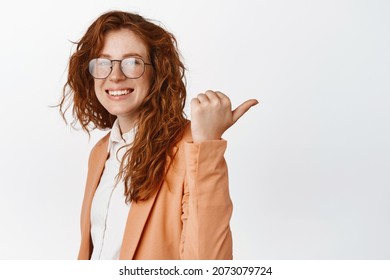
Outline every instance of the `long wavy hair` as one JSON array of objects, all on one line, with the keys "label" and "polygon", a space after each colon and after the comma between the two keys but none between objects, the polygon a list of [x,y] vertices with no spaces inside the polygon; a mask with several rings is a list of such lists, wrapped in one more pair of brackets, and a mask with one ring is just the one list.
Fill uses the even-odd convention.
[{"label": "long wavy hair", "polygon": [[72,105],[73,127],[78,123],[88,133],[95,128],[102,129],[112,128],[116,116],[110,114],[100,103],[95,94],[93,77],[88,73],[88,64],[90,60],[98,56],[103,47],[106,32],[127,28],[134,32],[146,45],[153,68],[151,87],[140,108],[140,114],[137,121],[137,130],[133,143],[126,152],[121,162],[118,178],[124,180],[126,202],[146,200],[158,190],[163,182],[169,159],[173,158],[172,147],[182,138],[187,121],[183,110],[186,98],[185,77],[184,78],[185,68],[180,58],[175,37],[161,27],[147,20],[140,15],[119,11],[111,11],[102,15],[94,21],[80,41],[76,43],[77,47],[69,61],[67,82],[64,86],[62,100],[58,106],[61,114],[66,122],[65,113]]}]

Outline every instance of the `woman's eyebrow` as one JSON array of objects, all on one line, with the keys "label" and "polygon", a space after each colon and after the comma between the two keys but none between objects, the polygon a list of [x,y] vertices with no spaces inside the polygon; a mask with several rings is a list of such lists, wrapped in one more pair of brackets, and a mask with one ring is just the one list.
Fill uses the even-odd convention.
[{"label": "woman's eyebrow", "polygon": [[[131,57],[133,56],[143,58],[143,56],[138,53],[132,52],[131,53],[127,53],[122,55],[122,58]],[[102,53],[102,54],[99,55],[99,57],[110,58],[111,60],[112,56],[111,55]]]},{"label": "woman's eyebrow", "polygon": [[135,52],[131,53],[127,53],[122,56],[125,57],[136,56],[142,58],[143,58],[143,56],[137,53],[133,53]]}]

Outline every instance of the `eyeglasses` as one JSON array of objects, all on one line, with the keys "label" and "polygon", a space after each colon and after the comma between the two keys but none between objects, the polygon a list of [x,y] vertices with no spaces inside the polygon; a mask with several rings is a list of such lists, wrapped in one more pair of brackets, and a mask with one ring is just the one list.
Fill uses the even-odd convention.
[{"label": "eyeglasses", "polygon": [[92,59],[89,63],[89,73],[96,79],[105,79],[111,74],[113,67],[113,62],[119,62],[122,73],[129,79],[135,79],[139,78],[144,74],[146,65],[153,65],[145,62],[140,58],[136,57],[129,57],[122,60],[111,60],[107,58],[98,58]]}]

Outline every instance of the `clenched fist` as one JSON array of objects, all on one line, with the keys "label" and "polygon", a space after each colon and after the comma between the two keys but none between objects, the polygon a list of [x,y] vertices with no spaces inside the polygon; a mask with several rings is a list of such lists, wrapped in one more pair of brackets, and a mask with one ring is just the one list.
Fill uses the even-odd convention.
[{"label": "clenched fist", "polygon": [[208,90],[204,94],[200,94],[191,100],[191,129],[193,140],[194,142],[198,142],[210,140],[219,140],[224,132],[231,126],[246,112],[259,102],[255,99],[251,99],[246,101],[232,111],[230,99],[224,94],[220,92]]}]

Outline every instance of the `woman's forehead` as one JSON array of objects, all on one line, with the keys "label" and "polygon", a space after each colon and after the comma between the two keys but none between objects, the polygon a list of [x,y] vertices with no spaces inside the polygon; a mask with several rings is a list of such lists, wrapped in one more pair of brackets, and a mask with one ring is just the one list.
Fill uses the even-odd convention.
[{"label": "woman's forehead", "polygon": [[147,58],[149,57],[146,44],[142,40],[136,33],[128,29],[121,29],[107,32],[104,36],[104,43],[102,48],[100,52],[100,55],[105,57],[117,59],[130,56],[138,56],[142,58]]}]

